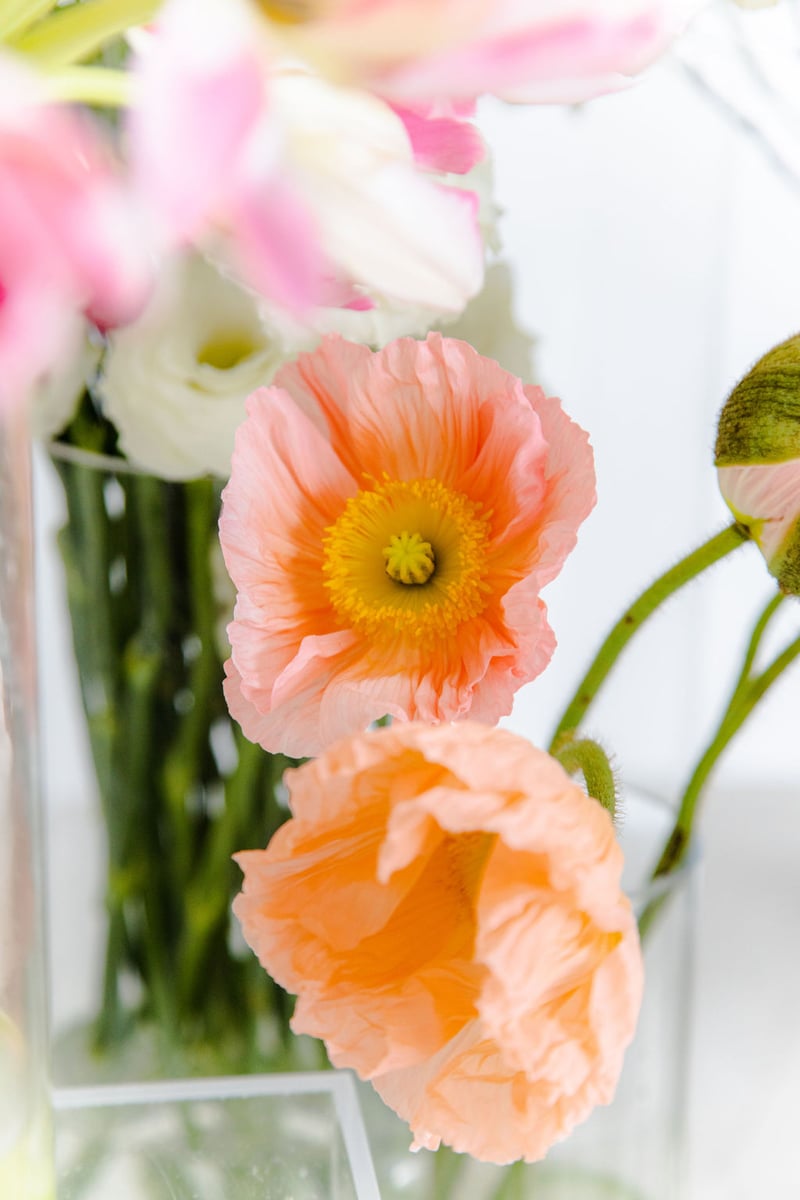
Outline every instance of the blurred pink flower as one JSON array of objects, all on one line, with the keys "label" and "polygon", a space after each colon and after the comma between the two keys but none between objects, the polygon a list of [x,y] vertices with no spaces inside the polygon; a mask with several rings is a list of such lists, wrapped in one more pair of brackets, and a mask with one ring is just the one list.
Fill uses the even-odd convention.
[{"label": "blurred pink flower", "polygon": [[489,92],[507,99],[529,102],[576,102],[616,88],[660,55],[705,0],[312,0],[302,5],[256,0],[263,13],[275,22],[276,33],[294,49],[338,77],[348,77],[401,103],[470,97]]},{"label": "blurred pink flower", "polygon": [[458,726],[397,725],[340,742],[319,759],[287,774],[293,818],[276,833],[266,850],[245,851],[235,856],[244,873],[243,892],[233,903],[247,940],[270,975],[298,997],[293,1030],[324,1039],[334,1065],[356,1069],[412,1127],[416,1145],[435,1149],[441,1142],[493,1163],[540,1159],[597,1105],[611,1101],[641,1005],[643,971],[636,922],[620,884],[622,857],[609,814],[570,779],[557,762],[514,734],[468,722]]},{"label": "blurred pink flower", "polygon": [[[332,283],[455,313],[479,290],[482,279],[483,250],[475,213],[460,192],[440,187],[416,166],[410,134],[388,104],[368,94],[334,86],[300,69],[278,68],[262,24],[243,0],[168,0],[153,33],[141,39],[137,73],[139,97],[131,121],[132,156],[140,190],[155,211],[165,243],[199,242],[205,252],[228,261],[247,283],[289,311],[302,317],[316,303],[325,303]],[[459,160],[476,156],[473,133],[460,133]]]},{"label": "blurred pink flower", "polygon": [[472,115],[474,106],[466,106],[466,112],[449,103],[435,105],[393,106],[394,110],[403,122],[414,152],[415,161],[422,167],[442,173],[465,174],[485,158],[485,148],[483,140],[477,129],[466,117]]},{"label": "blurred pink flower", "polygon": [[103,329],[134,318],[146,298],[150,271],[140,221],[122,187],[96,129],[73,111],[42,102],[38,81],[14,61],[0,57],[0,409],[23,399],[37,379],[58,367],[60,359],[71,352],[82,313]]},{"label": "blurred pink flower", "polygon": [[515,690],[544,670],[555,644],[539,591],[557,574],[594,502],[594,470],[587,437],[540,388],[528,387],[463,342],[431,334],[424,343],[402,338],[376,353],[333,336],[277,373],[272,387],[255,392],[248,401],[248,417],[238,430],[220,526],[221,545],[239,597],[229,633],[232,649],[225,694],[231,711],[251,741],[295,756],[307,755],[385,715],[436,722],[472,716],[492,723],[510,711]]}]

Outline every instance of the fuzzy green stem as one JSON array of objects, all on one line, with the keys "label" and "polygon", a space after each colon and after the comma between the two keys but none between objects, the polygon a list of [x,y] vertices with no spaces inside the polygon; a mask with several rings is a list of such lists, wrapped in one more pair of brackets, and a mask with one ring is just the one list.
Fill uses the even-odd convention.
[{"label": "fuzzy green stem", "polygon": [[457,1153],[447,1146],[441,1146],[435,1155],[433,1165],[434,1196],[443,1198],[456,1195],[455,1187],[468,1161],[465,1155]]},{"label": "fuzzy green stem", "polygon": [[689,848],[700,797],[706,782],[722,754],[767,691],[800,654],[800,636],[791,642],[765,670],[753,676],[750,670],[760,640],[782,597],[772,599],[754,628],[745,658],[745,666],[737,680],[722,718],[710,743],[697,763],[683,794],[675,824],[654,872],[654,878],[666,875],[680,865]]},{"label": "fuzzy green stem", "polygon": [[569,774],[574,774],[579,771],[583,774],[588,794],[599,802],[614,819],[616,810],[616,786],[613,772],[607,755],[601,746],[596,741],[587,738],[577,739],[570,734],[564,734],[555,745],[551,752]]},{"label": "fuzzy green stem", "polygon": [[652,614],[671,596],[704,571],[748,540],[749,535],[743,527],[734,523],[699,547],[666,572],[643,592],[639,598],[628,608],[609,633],[567,706],[556,728],[551,744],[551,751],[564,734],[578,728],[585,717],[599,690],[630,640]]},{"label": "fuzzy green stem", "polygon": [[[800,637],[794,641],[761,673],[753,674],[752,669],[761,642],[769,623],[785,597],[779,593],[772,597],[755,623],[744,657],[742,666],[715,734],[693,771],[683,795],[676,820],[652,877],[654,884],[658,881],[666,882],[666,877],[680,867],[688,853],[699,802],[704,786],[721,755],[765,693],[800,653]],[[644,940],[670,893],[665,888],[648,902],[638,919],[640,935]]]},{"label": "fuzzy green stem", "polygon": [[491,1200],[526,1200],[526,1198],[535,1196],[537,1190],[532,1175],[532,1169],[523,1161],[517,1161],[503,1170],[502,1178],[496,1190],[492,1193]]}]

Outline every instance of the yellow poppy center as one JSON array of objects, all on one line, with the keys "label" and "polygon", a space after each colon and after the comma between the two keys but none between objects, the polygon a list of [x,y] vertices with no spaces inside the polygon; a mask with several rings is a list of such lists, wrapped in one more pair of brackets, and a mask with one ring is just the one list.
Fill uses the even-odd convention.
[{"label": "yellow poppy center", "polygon": [[486,580],[490,517],[480,505],[434,479],[399,481],[383,479],[349,499],[336,523],[325,531],[323,573],[332,605],[342,624],[372,636],[403,634],[417,641],[453,633],[462,622],[479,614],[487,604],[490,587]]},{"label": "yellow poppy center", "polygon": [[419,533],[410,534],[404,530],[400,535],[391,535],[388,545],[383,548],[382,553],[385,560],[385,569],[390,578],[405,585],[421,585],[427,583],[435,571],[435,557],[431,544],[423,540]]}]

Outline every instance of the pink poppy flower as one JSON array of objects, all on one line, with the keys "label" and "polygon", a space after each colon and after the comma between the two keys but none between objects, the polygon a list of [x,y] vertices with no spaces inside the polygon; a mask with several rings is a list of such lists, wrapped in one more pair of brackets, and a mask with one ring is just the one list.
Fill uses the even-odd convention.
[{"label": "pink poppy flower", "polygon": [[616,89],[660,55],[704,0],[497,0],[310,0],[304,3],[282,0],[255,0],[288,45],[340,78],[343,74],[400,102],[472,97],[489,92],[508,99],[529,102],[573,102]]},{"label": "pink poppy flower", "polygon": [[254,392],[237,435],[220,525],[221,546],[239,596],[229,634],[232,650],[225,690],[229,707],[249,738],[268,749],[305,756],[383,716],[439,722],[472,716],[491,723],[510,711],[514,692],[544,669],[555,646],[539,591],[557,574],[595,500],[593,463],[587,437],[539,387],[528,387],[463,342],[431,333],[425,342],[401,338],[377,353],[334,336],[277,373],[272,387]]},{"label": "pink poppy flower", "polygon": [[146,298],[149,271],[140,222],[123,191],[96,130],[72,111],[42,102],[38,82],[13,61],[0,58],[0,408],[23,399],[35,381],[70,353],[82,313],[104,329],[133,318]]},{"label": "pink poppy flower", "polygon": [[416,1145],[435,1149],[442,1142],[485,1161],[539,1160],[597,1105],[610,1102],[636,1025],[644,983],[636,921],[620,886],[622,856],[609,814],[574,783],[555,760],[509,732],[468,722],[458,726],[397,725],[340,742],[319,759],[287,774],[293,817],[274,836],[266,850],[244,851],[235,856],[244,873],[243,891],[233,903],[246,939],[274,979],[298,997],[292,1028],[324,1039],[334,1065],[356,1069],[411,1126]]},{"label": "pink poppy flower", "polygon": [[[279,68],[253,10],[240,0],[171,0],[162,9],[154,32],[141,40],[137,66],[138,98],[130,125],[133,164],[140,191],[154,211],[166,244],[199,243],[204,251],[229,262],[247,283],[293,314],[304,316],[314,304],[325,303],[332,284],[449,312],[460,311],[482,282],[483,249],[474,208],[464,201],[464,193],[439,186],[418,168],[410,135],[390,106],[372,95],[334,86],[300,69]],[[473,135],[461,133],[456,151],[461,160],[476,154]],[[439,131],[436,142],[457,137],[450,128]]]}]

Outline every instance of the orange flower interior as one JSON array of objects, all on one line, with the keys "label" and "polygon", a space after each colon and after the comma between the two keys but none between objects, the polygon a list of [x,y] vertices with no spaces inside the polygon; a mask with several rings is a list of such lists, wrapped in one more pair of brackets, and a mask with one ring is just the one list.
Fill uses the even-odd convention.
[{"label": "orange flower interior", "polygon": [[372,637],[404,635],[416,642],[453,633],[462,622],[481,614],[488,602],[491,588],[487,581],[491,513],[484,512],[481,506],[435,479],[401,481],[385,478],[350,498],[337,521],[325,533],[323,570],[330,601],[342,625]]},{"label": "orange flower interior", "polygon": [[393,995],[400,981],[412,979],[423,981],[437,1013],[439,1040],[446,1041],[476,1016],[476,1004],[487,969],[475,961],[474,950],[477,922],[476,905],[482,877],[497,836],[478,831],[456,835],[442,833],[440,842],[423,860],[424,866],[382,928],[364,939],[338,962],[329,983],[334,986],[345,984],[373,994]]}]

